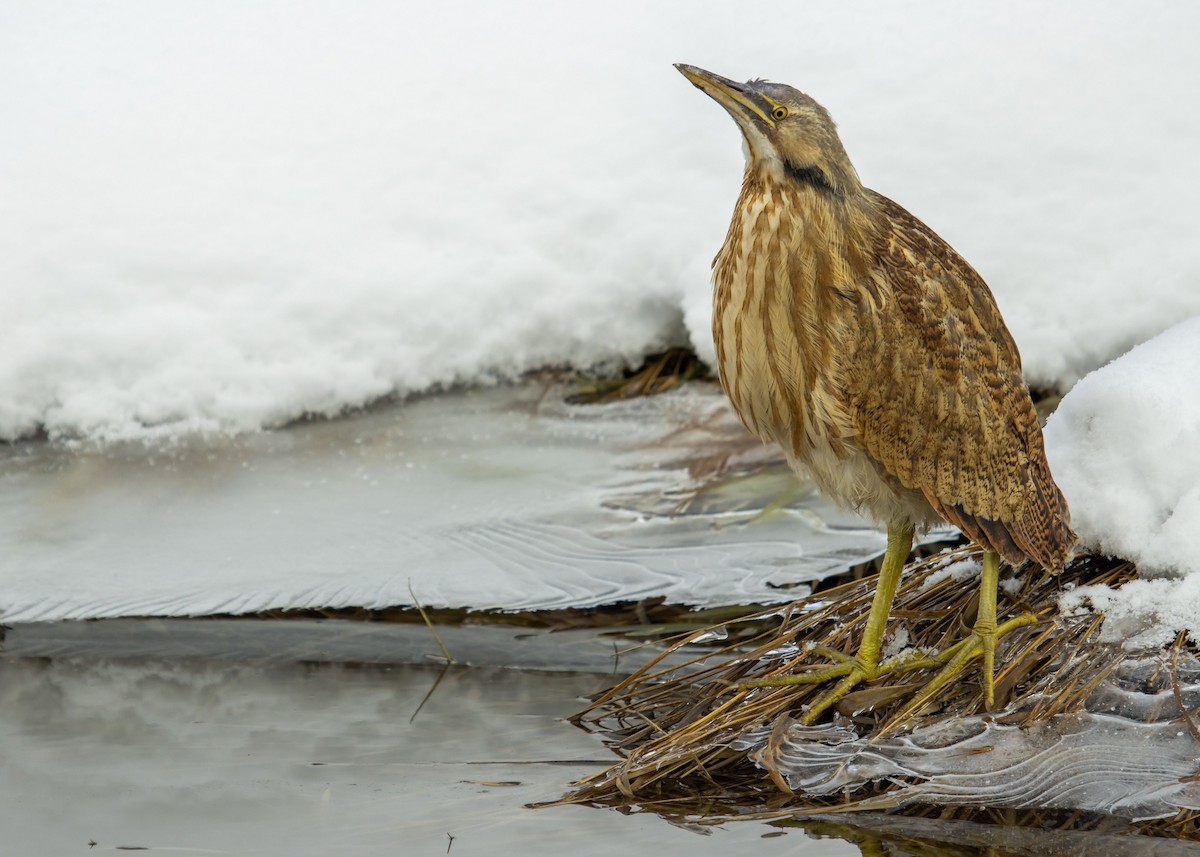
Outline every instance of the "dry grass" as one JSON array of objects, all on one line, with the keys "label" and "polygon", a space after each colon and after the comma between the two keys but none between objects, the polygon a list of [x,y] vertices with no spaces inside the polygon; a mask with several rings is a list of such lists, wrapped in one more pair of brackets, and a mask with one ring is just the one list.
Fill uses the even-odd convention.
[{"label": "dry grass", "polygon": [[[741,686],[746,679],[797,673],[828,663],[811,644],[850,654],[860,638],[874,588],[874,577],[847,583],[798,602],[737,621],[736,643],[718,651],[701,651],[684,665],[662,666],[667,659],[692,650],[707,632],[697,631],[674,642],[661,657],[605,692],[575,718],[579,726],[604,733],[622,759],[610,768],[581,781],[564,802],[632,806],[696,823],[720,823],[732,818],[784,818],[878,806],[895,785],[884,782],[838,798],[819,798],[793,793],[780,773],[760,769],[728,744],[751,728],[782,724],[827,689],[827,685],[794,685],[750,690]],[[997,655],[996,710],[1004,723],[1025,725],[1082,709],[1091,693],[1127,655],[1118,647],[1099,643],[1100,615],[1062,616],[1056,610],[1057,597],[1067,583],[1101,583],[1118,586],[1136,576],[1131,563],[1090,556],[1080,558],[1058,577],[1027,566],[1015,574],[1022,584],[1015,594],[1000,591],[999,619],[1032,612],[1039,620],[1000,639]],[[911,645],[941,650],[963,637],[977,605],[975,580],[959,581],[941,572],[950,562],[974,556],[974,549],[964,548],[915,562],[906,573],[891,614],[889,628],[905,627]],[[864,736],[875,737],[985,710],[976,668],[932,699],[914,706],[913,699],[932,673],[921,671],[868,685],[847,696],[837,707]],[[1199,813],[1181,813],[1179,817],[1142,824],[1138,829],[1170,836],[1200,838]],[[912,812],[978,820],[1012,816],[1012,812],[925,806]],[[1085,820],[1081,814],[1043,813],[1038,823],[1081,828]],[[778,655],[794,644],[800,644],[794,654]]]},{"label": "dry grass", "polygon": [[676,388],[687,381],[709,376],[709,369],[689,348],[673,347],[665,352],[647,357],[643,365],[617,379],[576,377],[577,390],[565,399],[570,404],[597,404],[639,397],[656,395]]}]

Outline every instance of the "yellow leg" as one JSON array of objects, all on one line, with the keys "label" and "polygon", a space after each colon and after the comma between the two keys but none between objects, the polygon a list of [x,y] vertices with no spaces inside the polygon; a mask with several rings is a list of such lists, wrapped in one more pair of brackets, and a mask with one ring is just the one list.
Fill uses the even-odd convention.
[{"label": "yellow leg", "polygon": [[982,655],[983,663],[983,683],[987,709],[994,707],[994,672],[996,640],[1015,629],[1037,622],[1036,616],[1027,613],[1009,620],[998,628],[996,616],[999,569],[999,555],[993,552],[984,552],[979,604],[975,626],[969,637],[929,661],[906,665],[902,670],[944,664],[942,670],[928,682],[907,709],[916,711],[937,694],[941,689],[956,679],[973,659]]},{"label": "yellow leg", "polygon": [[994,670],[997,629],[996,615],[999,572],[999,557],[997,553],[989,551],[983,555],[979,602],[974,633],[980,640],[983,654],[983,679],[987,709],[991,709],[994,704]]},{"label": "yellow leg", "polygon": [[840,700],[859,683],[877,678],[891,669],[888,665],[881,667],[879,662],[888,616],[912,543],[914,527],[910,521],[897,519],[889,523],[887,547],[862,641],[856,655],[832,666],[806,674],[748,681],[742,686],[755,687],[821,683],[835,678],[842,677],[836,686],[812,705],[802,719],[803,724],[810,725],[826,710]]}]

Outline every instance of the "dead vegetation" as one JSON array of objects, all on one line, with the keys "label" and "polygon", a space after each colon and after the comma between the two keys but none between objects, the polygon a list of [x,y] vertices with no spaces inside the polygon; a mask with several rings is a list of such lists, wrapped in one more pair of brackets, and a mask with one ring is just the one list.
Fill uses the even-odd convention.
[{"label": "dead vegetation", "polygon": [[673,347],[662,353],[648,356],[643,364],[617,378],[576,377],[576,391],[565,398],[569,404],[598,404],[645,396],[656,395],[676,388],[687,381],[708,377],[711,371],[689,348]]},{"label": "dead vegetation", "polygon": [[[764,770],[730,745],[748,730],[787,723],[826,687],[817,684],[745,689],[747,679],[787,675],[824,665],[821,648],[852,655],[872,599],[873,577],[841,584],[784,607],[773,608],[725,626],[696,631],[675,641],[657,660],[610,688],[574,718],[578,725],[604,734],[621,759],[610,768],[585,779],[562,801],[637,808],[689,823],[716,824],[735,818],[780,819],[881,807],[897,783],[877,783],[851,794],[820,798],[794,793],[778,770]],[[1002,638],[997,652],[996,717],[1002,723],[1023,726],[1079,710],[1127,655],[1120,647],[1099,642],[1100,614],[1060,616],[1055,605],[1064,586],[1087,583],[1122,584],[1137,575],[1132,563],[1085,555],[1058,576],[1028,566],[1002,575],[999,620],[1029,611],[1039,620]],[[906,573],[888,623],[893,633],[902,628],[911,647],[941,650],[962,639],[975,612],[976,586],[957,578],[949,566],[976,553],[970,547],[918,560]],[[837,710],[865,737],[880,737],[985,710],[977,670],[971,670],[931,700],[914,705],[913,699],[932,673],[925,670],[863,686],[840,702]],[[1019,812],[1022,821],[1063,829],[1092,829],[1130,824],[1108,817],[1048,810],[1040,813]],[[905,810],[916,816],[996,821],[1017,818],[1013,810],[919,805]],[[1139,823],[1139,831],[1200,840],[1200,813],[1188,811],[1174,818]],[[1181,636],[1163,658],[1162,686],[1175,681],[1170,666],[1187,645]],[[695,643],[726,635],[737,640],[719,651],[696,649]],[[1187,728],[1195,729],[1175,682],[1175,696]],[[685,665],[662,666],[687,650],[697,652]]]}]

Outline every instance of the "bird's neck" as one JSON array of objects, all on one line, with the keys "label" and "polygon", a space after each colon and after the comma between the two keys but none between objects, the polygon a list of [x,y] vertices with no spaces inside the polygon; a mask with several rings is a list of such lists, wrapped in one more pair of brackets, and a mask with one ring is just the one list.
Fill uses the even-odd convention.
[{"label": "bird's neck", "polygon": [[860,248],[874,242],[862,241],[872,222],[855,199],[833,192],[818,181],[776,177],[771,170],[756,169],[749,165],[726,239],[714,262],[714,337],[721,378],[739,416],[753,432],[795,450],[804,445],[804,434],[811,431],[811,401],[822,363],[828,360],[831,347],[828,326],[839,292],[851,291],[866,262]]},{"label": "bird's neck", "polygon": [[818,168],[789,168],[781,173],[775,163],[748,163],[742,187],[724,243],[713,262],[717,299],[746,296],[749,291],[774,294],[780,301],[798,300],[801,304],[824,301],[839,289],[855,290],[872,266],[882,215],[873,203],[874,196],[861,188],[848,193],[835,190]]}]

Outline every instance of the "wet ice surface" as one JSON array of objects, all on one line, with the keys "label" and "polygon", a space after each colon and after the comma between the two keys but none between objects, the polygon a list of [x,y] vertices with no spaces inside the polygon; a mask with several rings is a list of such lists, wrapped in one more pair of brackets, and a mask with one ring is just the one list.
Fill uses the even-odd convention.
[{"label": "wet ice surface", "polygon": [[1082,711],[1026,727],[1006,726],[977,717],[951,720],[894,738],[861,739],[854,730],[832,726],[790,725],[782,741],[771,742],[769,728],[747,736],[735,746],[780,769],[793,789],[815,795],[838,794],[879,780],[907,784],[879,802],[881,808],[911,801],[995,807],[1073,809],[1141,820],[1173,816],[1181,809],[1200,810],[1200,788],[1195,781],[1198,742],[1180,722],[1145,723]]},{"label": "wet ice surface", "polygon": [[[860,517],[838,511],[783,469],[740,476],[739,464],[771,456],[738,426],[716,386],[695,385],[674,394],[603,406],[567,406],[560,387],[529,385],[430,397],[334,421],[316,421],[269,433],[166,445],[77,448],[37,442],[0,449],[0,619],[9,622],[121,616],[242,613],[274,608],[407,605],[417,598],[427,606],[515,609],[581,607],[661,595],[674,602],[708,605],[789,600],[798,592],[776,587],[813,580],[882,553],[885,537]],[[735,467],[698,496],[692,472],[728,457]],[[762,509],[783,497],[789,507],[763,515]]]},{"label": "wet ice surface", "polygon": [[1018,727],[989,716],[950,718],[900,734],[862,737],[845,721],[806,727],[793,720],[749,730],[733,746],[748,755],[761,767],[777,770],[794,790],[817,795],[837,794],[884,781],[898,787],[861,805],[879,810],[915,802],[1018,809],[1055,809],[1099,813],[1135,821],[1172,817],[1181,810],[1200,811],[1200,739],[1193,712],[1200,708],[1200,661],[1188,654],[1166,662],[1156,653],[1143,653],[1126,660],[1097,682],[1082,710],[1044,718]]},{"label": "wet ice surface", "polygon": [[[647,816],[630,817],[578,806],[528,810],[525,803],[558,798],[570,781],[605,765],[609,755],[600,742],[561,719],[610,680],[605,673],[551,672],[429,666],[304,663],[282,650],[263,659],[134,657],[130,646],[118,660],[102,655],[112,642],[103,636],[88,642],[76,639],[76,657],[48,659],[8,655],[0,661],[0,825],[7,854],[86,854],[136,847],[152,853],[266,855],[443,855],[500,855],[611,854],[625,848],[722,855],[752,847],[756,853],[833,857],[858,853],[847,843],[809,840],[798,831],[780,838],[759,839],[772,829],[748,824],[707,838]],[[210,653],[218,652],[227,629],[216,623],[197,623],[188,633]],[[280,640],[268,623],[248,622],[239,636],[273,650]],[[393,646],[385,635],[376,641],[375,658],[384,660]],[[351,633],[362,643],[378,626],[363,626]],[[14,650],[21,650],[22,628],[11,633]]]}]

